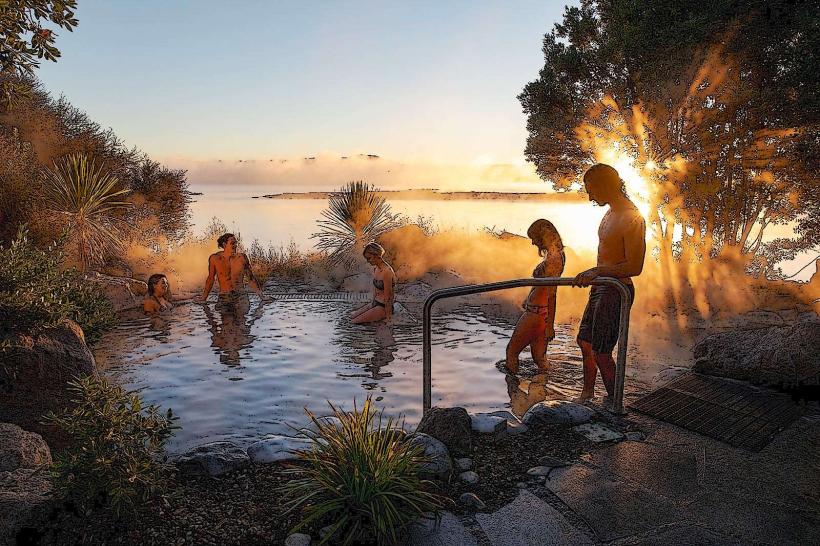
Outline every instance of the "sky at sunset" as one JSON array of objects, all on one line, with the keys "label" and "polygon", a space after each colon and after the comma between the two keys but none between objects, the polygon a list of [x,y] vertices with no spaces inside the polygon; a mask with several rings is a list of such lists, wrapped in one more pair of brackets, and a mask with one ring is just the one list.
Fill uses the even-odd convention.
[{"label": "sky at sunset", "polygon": [[49,91],[63,94],[102,126],[110,126],[129,145],[135,145],[157,159],[190,168],[204,162],[376,154],[395,162],[465,165],[483,170],[491,164],[508,164],[521,171],[515,176],[534,179],[530,166],[524,166],[525,119],[516,96],[542,65],[541,40],[563,13],[566,1],[398,2],[275,2],[149,1],[133,2],[82,0],[78,13],[80,24],[73,34],[63,31],[57,43],[63,55],[58,63],[44,63],[38,74]]}]

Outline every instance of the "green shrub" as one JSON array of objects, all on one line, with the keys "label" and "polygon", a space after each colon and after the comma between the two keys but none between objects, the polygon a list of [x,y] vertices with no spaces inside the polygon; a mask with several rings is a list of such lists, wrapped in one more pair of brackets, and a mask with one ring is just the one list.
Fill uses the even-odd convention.
[{"label": "green shrub", "polygon": [[330,405],[333,415],[331,419],[318,417],[306,410],[317,431],[304,430],[304,434],[312,440],[312,449],[298,453],[302,465],[294,465],[287,471],[295,477],[282,489],[290,497],[289,510],[303,507],[306,517],[293,531],[314,523],[329,523],[332,531],[321,542],[349,544],[360,541],[394,545],[409,524],[432,513],[437,517],[445,499],[430,491],[432,483],[420,478],[419,473],[425,460],[419,448],[402,441],[403,431],[393,418],[383,419],[383,413],[373,410],[369,396],[362,408],[347,412]]},{"label": "green shrub", "polygon": [[75,406],[59,415],[51,414],[46,418],[65,432],[70,437],[70,447],[59,453],[54,459],[53,472],[55,491],[62,497],[75,502],[86,511],[101,505],[109,505],[118,513],[124,510],[134,510],[136,503],[165,493],[172,466],[164,457],[164,444],[176,428],[175,417],[170,409],[163,415],[156,405],[143,406],[139,394],[127,391],[103,378],[89,376],[69,383]]},{"label": "green shrub", "polygon": [[53,244],[46,249],[39,249],[29,240],[25,227],[21,227],[16,237],[8,247],[0,246],[0,323],[3,329],[26,331],[39,327],[46,327],[67,319],[77,322],[83,330],[88,340],[93,342],[104,331],[114,325],[116,318],[112,305],[96,285],[88,281],[76,270],[65,270],[61,268],[62,254],[57,243]]}]

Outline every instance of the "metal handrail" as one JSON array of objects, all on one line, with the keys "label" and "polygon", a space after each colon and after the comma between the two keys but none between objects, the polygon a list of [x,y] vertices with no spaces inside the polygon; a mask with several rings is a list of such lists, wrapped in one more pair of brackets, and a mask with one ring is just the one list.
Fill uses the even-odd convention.
[{"label": "metal handrail", "polygon": [[[521,287],[552,286],[572,286],[575,278],[567,277],[549,277],[547,278],[526,278],[474,285],[457,286],[433,291],[425,300],[423,311],[423,414],[427,413],[431,407],[431,338],[432,320],[431,313],[433,304],[438,300],[454,297]],[[626,356],[630,313],[632,302],[631,294],[624,283],[612,277],[600,277],[590,281],[591,285],[612,286],[618,290],[621,298],[619,331],[613,404],[613,412],[623,415],[623,393],[625,378]]]}]

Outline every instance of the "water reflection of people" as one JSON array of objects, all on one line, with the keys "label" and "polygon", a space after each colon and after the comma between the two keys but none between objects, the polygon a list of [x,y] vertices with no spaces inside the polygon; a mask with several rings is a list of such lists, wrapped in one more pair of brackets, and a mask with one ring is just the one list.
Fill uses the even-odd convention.
[{"label": "water reflection of people", "polygon": [[169,309],[173,306],[171,302],[170,286],[167,277],[163,274],[157,273],[150,276],[147,282],[147,292],[143,302],[143,309],[145,313],[151,314],[155,314]]},{"label": "water reflection of people", "polygon": [[383,258],[385,251],[383,247],[374,241],[365,246],[363,254],[368,263],[373,266],[373,280],[374,292],[372,302],[361,307],[350,314],[350,318],[354,324],[360,324],[384,320],[388,325],[392,324],[393,307],[394,301],[395,273],[391,266]]},{"label": "water reflection of people", "polygon": [[547,387],[548,377],[547,373],[540,373],[528,378],[523,378],[510,374],[506,374],[506,379],[508,394],[510,398],[510,407],[513,414],[520,418],[524,415],[529,408],[538,403],[543,401],[547,398],[549,391]]},{"label": "water reflection of people", "polygon": [[240,354],[241,350],[251,345],[255,338],[251,333],[252,325],[263,315],[264,307],[261,303],[257,306],[252,315],[248,317],[251,305],[247,294],[235,292],[226,294],[220,294],[214,309],[219,315],[218,320],[208,306],[203,306],[212,336],[212,345],[220,356],[220,362],[230,365],[238,365],[240,361]]},{"label": "water reflection of people", "polygon": [[371,373],[373,379],[377,380],[393,376],[388,372],[382,373],[381,368],[387,365],[394,360],[394,352],[396,343],[393,334],[392,329],[384,325],[380,325],[376,330],[374,338],[376,342],[376,346],[371,359],[367,366],[367,370]]},{"label": "water reflection of people", "polygon": [[[555,336],[554,324],[557,286],[532,287],[524,303],[524,312],[519,319],[506,349],[506,369],[513,374],[517,373],[519,366],[519,353],[530,344],[532,356],[540,371],[548,372],[549,365],[546,354],[548,344]],[[551,277],[558,277],[562,274],[565,263],[564,249],[561,238],[554,225],[548,220],[538,219],[529,227],[527,234],[543,259],[533,271],[533,278]]]}]

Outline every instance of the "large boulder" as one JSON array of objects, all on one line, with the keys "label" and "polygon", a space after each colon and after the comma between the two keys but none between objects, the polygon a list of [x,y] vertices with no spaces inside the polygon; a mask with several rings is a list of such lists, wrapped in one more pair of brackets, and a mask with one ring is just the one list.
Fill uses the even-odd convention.
[{"label": "large boulder", "polygon": [[410,445],[417,446],[422,450],[426,461],[422,467],[421,475],[425,478],[435,478],[446,480],[449,476],[453,468],[451,459],[447,448],[442,442],[431,436],[420,432],[415,432],[407,437],[407,441]]},{"label": "large boulder", "polygon": [[756,384],[790,388],[807,385],[820,386],[820,318],[813,314],[800,316],[799,321],[789,325],[750,329],[737,329],[709,335],[695,346],[693,371],[701,373],[749,381]]},{"label": "large boulder", "polygon": [[92,375],[96,373],[95,360],[86,343],[81,329],[75,322],[65,321],[56,326],[43,330],[33,336],[29,335],[12,334],[4,339],[11,347],[4,355],[4,361],[0,369],[0,422],[15,423],[24,429],[40,434],[52,448],[64,446],[66,439],[55,426],[42,424],[43,416],[50,411],[58,412],[70,406],[70,394],[66,388],[67,382],[78,376]]},{"label": "large boulder", "polygon": [[188,476],[198,476],[202,475],[217,476],[240,468],[248,464],[250,460],[246,451],[232,442],[222,441],[205,444],[193,449],[176,459],[176,464],[181,474]]},{"label": "large boulder", "polygon": [[561,400],[549,400],[538,403],[529,408],[522,419],[523,423],[530,427],[536,425],[577,425],[589,422],[594,417],[595,411],[583,405],[569,401]]},{"label": "large boulder", "polygon": [[297,459],[297,451],[309,451],[313,447],[313,443],[309,438],[295,437],[280,435],[269,435],[255,442],[249,446],[247,452],[252,463],[270,463],[279,461]]},{"label": "large boulder", "polygon": [[91,272],[87,274],[88,279],[99,286],[111,302],[117,312],[138,307],[142,304],[144,297],[147,292],[147,284],[145,282],[128,277],[123,277],[107,275],[97,272]]},{"label": "large boulder", "polygon": [[33,468],[43,465],[50,465],[52,461],[50,451],[48,446],[40,435],[23,430],[19,426],[9,423],[0,423],[0,471],[11,471],[20,468]]},{"label": "large boulder", "polygon": [[471,430],[472,424],[470,416],[464,408],[457,407],[453,408],[445,408],[433,407],[423,417],[415,431],[429,435],[439,440],[446,445],[449,451],[455,455],[469,455],[472,450],[472,443]]},{"label": "large boulder", "polygon": [[49,498],[51,489],[48,472],[43,466],[42,468],[21,468],[11,471],[0,471],[0,544],[15,544],[17,537],[28,524],[39,519],[39,515]]}]

